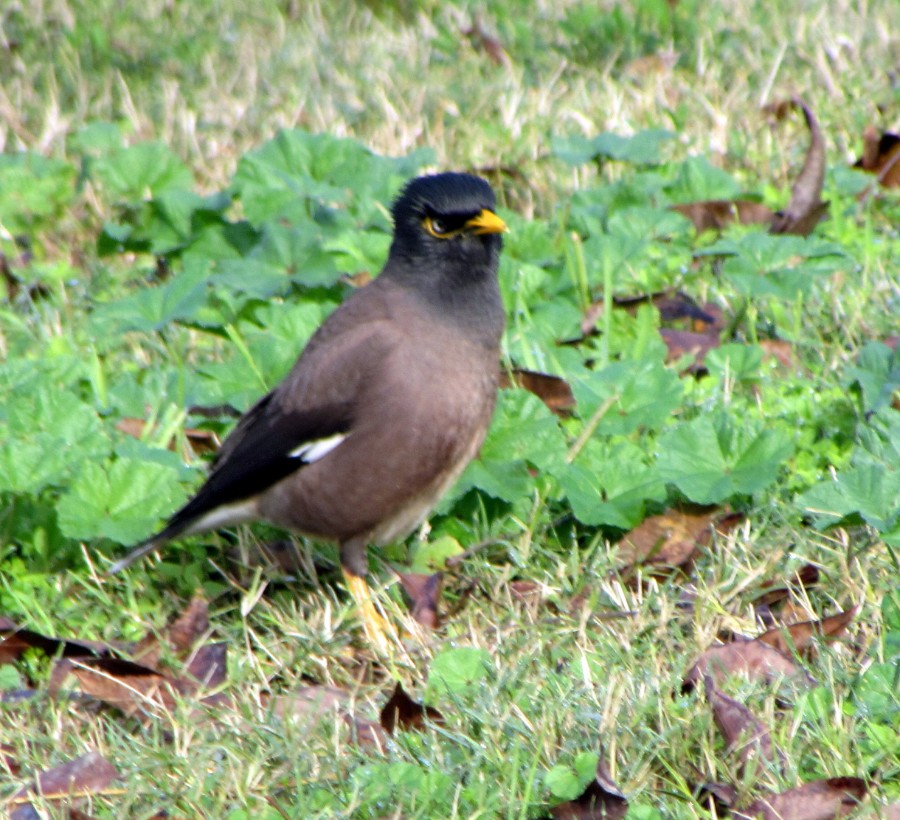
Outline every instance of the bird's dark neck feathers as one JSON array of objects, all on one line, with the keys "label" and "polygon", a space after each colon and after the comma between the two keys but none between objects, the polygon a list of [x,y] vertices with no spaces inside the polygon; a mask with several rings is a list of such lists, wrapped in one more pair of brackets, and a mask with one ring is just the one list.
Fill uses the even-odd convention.
[{"label": "bird's dark neck feathers", "polygon": [[443,271],[440,276],[423,275],[423,267],[402,258],[391,257],[379,278],[390,284],[404,288],[439,322],[450,323],[465,330],[470,340],[479,341],[491,347],[497,347],[504,325],[504,311],[495,268],[489,264]]}]

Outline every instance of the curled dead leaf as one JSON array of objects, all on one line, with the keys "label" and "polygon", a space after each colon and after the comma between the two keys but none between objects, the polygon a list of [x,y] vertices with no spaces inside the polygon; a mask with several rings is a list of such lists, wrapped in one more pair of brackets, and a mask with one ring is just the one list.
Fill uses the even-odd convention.
[{"label": "curled dead leaf", "polygon": [[808,654],[813,646],[815,637],[833,641],[845,633],[847,627],[859,611],[859,607],[855,606],[850,609],[819,620],[811,620],[789,625],[774,627],[759,635],[756,640],[765,643],[786,654],[796,651],[801,654]]},{"label": "curled dead leaf", "polygon": [[4,743],[0,743],[0,772],[6,772],[13,775],[18,775],[20,768],[18,762],[14,756],[15,750],[11,745]]},{"label": "curled dead leaf", "polygon": [[799,684],[814,685],[815,682],[807,672],[799,667],[789,658],[767,644],[754,640],[743,640],[708,648],[701,655],[686,674],[682,691],[690,691],[708,675],[716,686],[730,675],[741,674],[753,679],[772,681],[785,678]]},{"label": "curled dead leaf", "polygon": [[[718,330],[722,327],[722,313],[718,306],[710,304],[699,305],[689,294],[679,290],[666,290],[653,293],[614,297],[613,306],[634,315],[642,304],[651,304],[658,310],[661,320],[665,322],[688,320],[693,330],[700,332],[713,329]],[[595,301],[585,310],[581,325],[582,339],[573,340],[573,344],[596,333],[596,326],[604,311],[604,300]]]},{"label": "curled dead leaf", "polygon": [[486,29],[479,15],[477,13],[473,18],[471,26],[463,30],[462,34],[470,39],[476,47],[484,51],[495,65],[507,67],[510,65],[510,59],[500,40]]},{"label": "curled dead leaf", "polygon": [[438,627],[439,621],[438,609],[442,590],[443,573],[437,572],[430,575],[418,573],[398,573],[397,574],[405,593],[409,599],[412,617],[421,625],[428,629],[434,629]]},{"label": "curled dead leaf", "polygon": [[775,359],[781,366],[791,369],[795,368],[797,363],[793,344],[785,340],[773,339],[763,339],[758,342],[759,346],[763,349],[764,359]]},{"label": "curled dead leaf", "polygon": [[68,658],[77,657],[98,657],[108,655],[111,651],[110,647],[100,642],[53,638],[28,629],[21,628],[7,618],[0,618],[0,664],[16,662],[25,651],[35,649],[50,657],[58,655]]},{"label": "curled dead leaf", "polygon": [[804,236],[810,234],[825,213],[828,203],[821,200],[825,171],[825,147],[824,138],[817,120],[809,106],[800,97],[794,97],[793,104],[802,111],[810,134],[810,142],[802,168],[793,186],[790,202],[784,210],[776,214],[769,231],[774,234],[792,234]]},{"label": "curled dead leaf", "polygon": [[698,800],[702,805],[709,805],[710,809],[715,811],[715,816],[727,817],[739,797],[736,789],[732,784],[713,782],[707,782],[700,785],[699,789]]},{"label": "curled dead leaf", "polygon": [[398,681],[391,697],[382,709],[380,715],[380,725],[389,734],[394,734],[396,729],[421,731],[425,729],[428,722],[435,723],[443,723],[443,717],[439,710],[417,702],[409,696]]},{"label": "curled dead leaf", "polygon": [[570,416],[575,405],[575,399],[569,384],[561,377],[514,367],[510,372],[502,371],[500,379],[500,388],[508,388],[514,386],[527,390],[540,398],[549,409],[558,415],[565,417]]},{"label": "curled dead leaf", "polygon": [[753,601],[756,606],[763,605],[772,606],[788,598],[793,588],[809,588],[819,583],[819,570],[814,564],[806,564],[798,570],[786,586],[775,586],[776,582],[771,580],[762,583],[763,592]]},{"label": "curled dead leaf", "polygon": [[863,136],[863,153],[853,166],[869,172],[875,174],[878,184],[884,187],[900,187],[900,135],[888,132],[880,133],[872,125],[865,129]]},{"label": "curled dead leaf", "polygon": [[701,233],[708,230],[720,231],[732,223],[747,225],[758,224],[770,226],[775,215],[771,209],[761,203],[750,200],[706,200],[674,205],[669,208],[683,215],[693,223],[697,232]]},{"label": "curled dead leaf", "polygon": [[[219,449],[220,443],[217,436],[211,431],[194,428],[185,428],[183,433],[192,453],[198,455],[215,452]],[[115,428],[127,436],[140,439],[153,429],[151,420],[133,417],[123,417],[116,423]],[[166,447],[171,450],[175,450],[175,436],[173,435],[166,443]]]},{"label": "curled dead leaf", "polygon": [[703,332],[685,331],[666,328],[661,328],[659,332],[668,350],[667,362],[674,362],[687,355],[693,356],[694,360],[682,373],[698,374],[706,371],[703,363],[706,353],[720,345],[719,332]]},{"label": "curled dead leaf", "polygon": [[170,652],[180,659],[187,657],[191,652],[196,642],[209,631],[208,604],[202,596],[195,595],[186,608],[177,618],[168,625],[161,635],[154,631],[150,631],[135,645],[130,654],[133,660],[156,671],[164,655]]},{"label": "curled dead leaf", "polygon": [[381,751],[385,747],[387,735],[380,725],[374,721],[356,715],[352,710],[352,698],[347,691],[331,686],[311,685],[298,688],[291,693],[262,698],[263,705],[270,705],[274,713],[282,719],[299,721],[311,728],[323,720],[336,718],[349,729],[351,741],[361,747],[373,747]]},{"label": "curled dead leaf", "polygon": [[737,753],[744,767],[754,758],[770,763],[776,760],[776,752],[767,729],[752,713],[747,706],[717,689],[711,678],[707,676],[704,680],[707,699],[712,709],[715,722],[728,744],[728,751]]},{"label": "curled dead leaf", "polygon": [[719,508],[706,508],[695,511],[668,510],[664,513],[648,517],[639,525],[624,536],[618,544],[617,556],[624,565],[649,564],[673,568],[689,563],[697,551],[701,534],[708,531],[717,513]]},{"label": "curled dead leaf", "polygon": [[527,604],[540,602],[543,594],[541,585],[535,582],[526,580],[514,580],[508,582],[507,586],[511,596],[516,601]]},{"label": "curled dead leaf", "polygon": [[351,701],[350,694],[345,690],[330,686],[320,685],[310,685],[301,687],[287,694],[264,698],[264,704],[270,705],[274,714],[283,719],[287,718],[318,721],[329,714],[342,709],[349,709]]},{"label": "curled dead leaf", "polygon": [[649,517],[622,538],[618,545],[618,557],[624,566],[651,565],[660,569],[689,566],[698,551],[709,544],[714,530],[724,535],[744,520],[743,514],[725,513],[718,507],[697,507],[671,509],[661,514]]},{"label": "curled dead leaf", "polygon": [[78,795],[96,794],[108,788],[112,782],[118,778],[118,772],[112,764],[96,751],[92,750],[81,757],[42,772],[38,775],[35,782],[19,790],[11,800],[10,807],[29,803],[32,798],[39,795],[46,799],[60,799]]},{"label": "curled dead leaf", "polygon": [[204,688],[209,689],[221,686],[227,681],[227,653],[228,645],[224,642],[206,643],[197,648],[188,660],[183,671]]},{"label": "curled dead leaf", "polygon": [[837,777],[808,783],[781,793],[760,797],[747,807],[734,814],[737,818],[768,820],[835,820],[835,818],[847,816],[855,810],[866,795],[868,787],[864,780],[854,777]]},{"label": "curled dead leaf", "polygon": [[601,754],[601,758],[598,764],[595,777],[588,785],[583,793],[575,799],[559,804],[551,808],[551,816],[556,820],[619,820],[627,815],[628,801],[611,777]]},{"label": "curled dead leaf", "polygon": [[81,659],[64,659],[58,662],[52,674],[51,691],[56,691],[64,678],[70,675],[74,676],[83,692],[110,706],[117,708],[127,716],[134,716],[145,719],[171,713],[174,709],[178,697],[194,694],[198,685],[190,681],[166,676],[148,667],[120,658],[85,658]]}]

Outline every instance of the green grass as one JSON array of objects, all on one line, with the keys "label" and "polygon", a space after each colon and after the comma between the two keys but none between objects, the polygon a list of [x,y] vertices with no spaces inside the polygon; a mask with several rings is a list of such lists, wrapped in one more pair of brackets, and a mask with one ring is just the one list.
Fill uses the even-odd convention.
[{"label": "green grass", "polygon": [[[734,783],[743,796],[841,774],[871,778],[871,797],[859,817],[900,800],[900,747],[896,744],[898,637],[896,483],[896,357],[868,343],[897,333],[898,198],[887,191],[860,204],[849,165],[861,150],[862,128],[895,126],[898,94],[884,68],[896,63],[900,10],[895,3],[711,4],[638,0],[628,4],[303,3],[86,3],[64,0],[33,13],[15,4],[0,12],[0,147],[11,165],[0,166],[0,246],[18,282],[1,308],[0,613],[46,635],[133,641],[179,612],[198,586],[210,596],[213,638],[228,641],[231,708],[201,719],[188,698],[171,719],[140,723],[71,699],[3,703],[0,736],[22,774],[0,773],[0,801],[31,775],[96,748],[120,770],[122,789],[78,804],[94,816],[311,817],[540,817],[562,799],[549,772],[601,753],[637,817],[708,818],[695,793],[706,780]],[[277,534],[264,527],[189,541],[113,580],[101,576],[107,558],[143,535],[200,480],[182,428],[227,429],[229,421],[184,415],[190,404],[248,403],[286,370],[302,341],[344,294],[338,274],[377,270],[387,246],[386,204],[402,178],[422,167],[480,170],[494,183],[511,226],[501,277],[510,322],[505,344],[509,362],[565,375],[575,387],[579,415],[560,423],[532,399],[506,394],[481,463],[433,519],[430,540],[452,535],[464,547],[491,540],[448,577],[443,609],[454,615],[383,668],[370,662],[355,613],[338,579],[335,551],[297,540],[303,560],[290,583],[247,557]],[[782,583],[807,561],[821,568],[821,583],[793,596],[799,618],[862,606],[850,635],[804,663],[819,686],[792,696],[760,681],[732,680],[728,689],[766,723],[787,761],[782,771],[741,772],[701,696],[680,694],[686,668],[723,632],[758,633],[752,602],[767,581]],[[774,208],[785,206],[808,141],[799,115],[775,125],[759,107],[797,93],[812,106],[826,136],[828,219],[804,242],[739,228],[699,238],[664,209],[671,202],[748,192]],[[647,514],[684,498],[729,503],[747,513],[746,522],[702,552],[691,575],[629,587],[617,574],[617,536]],[[655,310],[609,311],[598,338],[566,347],[589,301],[672,286],[723,309],[734,347],[711,354],[706,379],[677,378],[678,365],[664,366]],[[266,693],[288,695],[311,681],[348,690],[357,716],[376,719],[396,680],[443,712],[445,722],[422,733],[400,733],[382,750],[352,744],[340,720],[281,719],[265,705]],[[655,161],[566,163],[559,138],[671,130]],[[361,156],[352,143],[312,142],[312,167],[283,173],[263,146],[284,127],[353,139],[397,163]],[[47,685],[49,662],[37,656],[0,668],[4,689]],[[730,484],[688,474],[685,464],[712,448],[714,419]],[[464,666],[465,647],[485,650],[472,685],[443,683],[434,670]],[[762,433],[791,447],[772,464],[754,454],[740,470],[743,443]],[[496,65],[467,29],[476,15],[507,51],[509,65]],[[751,345],[771,338],[790,342],[797,366],[780,369]],[[157,426],[137,442],[114,430],[120,417],[153,418]],[[395,584],[382,595],[394,623],[412,630]],[[510,591],[513,578],[539,583],[541,600],[522,603]],[[414,539],[383,554],[397,566],[415,559]],[[280,182],[302,179],[327,189],[306,199]],[[565,460],[596,412],[597,431]],[[811,522],[806,507],[839,511]],[[15,166],[21,150],[46,158]],[[582,591],[589,605],[569,608]]]}]

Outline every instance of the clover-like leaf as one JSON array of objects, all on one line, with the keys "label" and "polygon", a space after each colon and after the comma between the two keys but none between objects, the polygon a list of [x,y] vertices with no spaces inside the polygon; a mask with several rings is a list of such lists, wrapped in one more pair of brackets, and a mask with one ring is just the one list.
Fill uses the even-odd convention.
[{"label": "clover-like leaf", "polygon": [[179,471],[156,463],[119,459],[102,463],[91,461],[84,464],[80,473],[67,493],[61,498],[57,508],[61,530],[66,536],[78,539],[108,538],[123,544],[131,544],[148,535],[162,517],[173,512],[187,495],[178,479]]},{"label": "clover-like leaf", "polygon": [[673,484],[693,501],[703,504],[719,503],[736,494],[752,494],[770,485],[775,479],[780,468],[793,452],[791,441],[785,433],[777,429],[761,429],[760,425],[747,421],[738,427],[724,415],[702,416],[679,426],[662,436],[657,445],[657,468],[662,479]]}]

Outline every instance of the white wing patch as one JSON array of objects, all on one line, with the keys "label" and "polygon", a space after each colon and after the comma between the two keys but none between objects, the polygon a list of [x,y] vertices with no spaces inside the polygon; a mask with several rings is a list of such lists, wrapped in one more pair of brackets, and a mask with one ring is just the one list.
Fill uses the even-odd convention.
[{"label": "white wing patch", "polygon": [[287,454],[289,458],[298,458],[307,463],[312,463],[322,458],[341,444],[348,435],[345,433],[341,433],[326,438],[305,442]]}]

